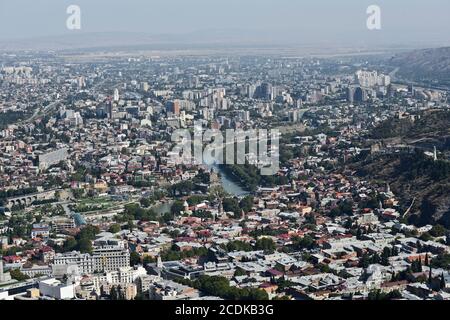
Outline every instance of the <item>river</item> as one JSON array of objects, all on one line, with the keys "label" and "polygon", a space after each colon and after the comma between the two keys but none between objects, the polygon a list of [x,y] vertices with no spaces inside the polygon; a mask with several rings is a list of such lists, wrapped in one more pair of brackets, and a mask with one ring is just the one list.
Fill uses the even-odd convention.
[{"label": "river", "polygon": [[203,158],[203,162],[211,171],[211,169],[216,173],[220,174],[221,184],[224,190],[229,194],[233,196],[240,197],[250,194],[239,185],[227,176],[227,175],[219,165],[217,165],[215,160],[211,154],[205,153]]},{"label": "river", "polygon": [[[211,171],[211,168],[215,172],[220,174],[221,184],[224,190],[230,195],[238,197],[242,197],[249,194],[249,192],[245,190],[235,182],[228,177],[227,175],[217,164],[205,161],[205,166],[206,164]],[[174,201],[168,201],[157,205],[152,208],[155,212],[159,214],[163,214],[170,211]]]},{"label": "river", "polygon": [[234,196],[239,197],[249,194],[250,193],[246,191],[240,186],[235,182],[229,178],[228,177],[226,173],[218,166],[218,165],[214,164],[212,165],[208,165],[209,168],[215,170],[213,171],[220,174],[221,184],[224,190],[228,193]]}]

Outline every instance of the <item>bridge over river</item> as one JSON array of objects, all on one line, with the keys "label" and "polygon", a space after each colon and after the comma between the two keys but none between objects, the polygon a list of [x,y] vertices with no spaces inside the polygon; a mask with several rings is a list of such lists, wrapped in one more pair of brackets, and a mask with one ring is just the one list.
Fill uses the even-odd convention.
[{"label": "bridge over river", "polygon": [[7,208],[11,208],[16,205],[21,205],[28,206],[32,204],[33,202],[38,201],[54,199],[55,195],[58,190],[59,189],[51,189],[53,190],[49,190],[41,192],[31,194],[27,194],[19,196],[7,198],[5,201],[5,205]]}]

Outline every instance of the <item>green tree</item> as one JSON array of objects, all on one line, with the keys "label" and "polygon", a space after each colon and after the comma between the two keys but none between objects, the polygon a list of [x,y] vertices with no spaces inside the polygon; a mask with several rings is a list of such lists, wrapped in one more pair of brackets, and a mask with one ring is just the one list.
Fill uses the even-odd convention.
[{"label": "green tree", "polygon": [[84,238],[93,240],[98,233],[100,233],[100,231],[99,227],[91,225],[88,225],[83,228],[82,228],[80,232],[77,236],[80,239]]},{"label": "green tree", "polygon": [[411,264],[411,270],[413,273],[422,272],[422,264],[421,260],[414,260]]},{"label": "green tree", "polygon": [[109,232],[113,233],[117,233],[121,231],[121,227],[120,224],[114,224],[109,227]]},{"label": "green tree", "polygon": [[68,237],[65,241],[63,245],[63,251],[66,252],[72,251],[77,249],[78,244],[75,238],[71,237]]},{"label": "green tree", "polygon": [[18,281],[24,281],[30,278],[29,276],[24,274],[18,269],[14,269],[10,271],[10,275],[12,279],[14,279]]},{"label": "green tree", "polygon": [[145,268],[148,264],[152,264],[156,262],[156,259],[151,257],[152,256],[144,256],[143,260],[143,264]]},{"label": "green tree", "polygon": [[269,252],[273,252],[276,248],[276,246],[274,242],[271,238],[261,238],[256,241],[255,248],[257,250],[263,250]]},{"label": "green tree", "polygon": [[258,289],[253,288],[251,289],[242,289],[235,287],[231,287],[227,278],[219,276],[200,276],[197,280],[193,281],[178,280],[183,283],[194,287],[203,292],[209,295],[221,297],[225,299],[232,300],[268,300],[268,295],[265,291]]},{"label": "green tree", "polygon": [[446,288],[446,284],[444,276],[444,274],[441,274],[440,281],[440,289],[442,290]]},{"label": "green tree", "polygon": [[235,218],[240,218],[241,216],[241,208],[240,208],[238,200],[235,198],[225,198],[222,203],[224,211],[227,212],[233,212]]},{"label": "green tree", "polygon": [[174,215],[179,215],[184,209],[184,202],[179,200],[178,200],[174,202],[171,208],[171,213]]},{"label": "green tree", "polygon": [[235,277],[242,276],[246,276],[247,274],[244,270],[240,268],[236,268],[235,273],[234,271],[234,275]]},{"label": "green tree", "polygon": [[433,258],[430,265],[435,268],[441,268],[449,270],[450,268],[450,254],[440,254]]},{"label": "green tree", "polygon": [[313,238],[309,235],[306,235],[302,238],[297,237],[293,239],[293,246],[295,250],[308,249],[312,249],[314,246],[315,242]]},{"label": "green tree", "polygon": [[239,203],[239,207],[246,213],[250,212],[252,210],[254,199],[252,196],[245,196]]},{"label": "green tree", "polygon": [[429,266],[429,259],[428,254],[426,254],[424,264],[425,266]]},{"label": "green tree", "polygon": [[381,256],[381,264],[385,266],[389,266],[389,258],[391,255],[391,251],[389,247],[385,247]]},{"label": "green tree", "polygon": [[110,299],[113,300],[119,300],[119,294],[117,289],[116,286],[112,286],[110,290]]},{"label": "green tree", "polygon": [[132,220],[130,219],[127,224],[127,228],[129,231],[133,231],[135,227],[135,226]]},{"label": "green tree", "polygon": [[428,241],[432,240],[432,237],[430,233],[427,232],[423,233],[420,237],[420,239],[424,241]]},{"label": "green tree", "polygon": [[377,264],[381,262],[381,259],[378,253],[374,253],[371,258],[371,264]]},{"label": "green tree", "polygon": [[203,202],[203,201],[207,199],[207,197],[206,196],[198,195],[194,195],[190,197],[189,197],[187,201],[190,206],[194,206],[199,204]]},{"label": "green tree", "polygon": [[148,198],[143,198],[140,200],[140,204],[144,207],[147,208],[151,206],[152,205],[152,201]]},{"label": "green tree", "polygon": [[90,239],[86,238],[81,238],[78,242],[78,250],[82,253],[92,253],[93,248],[92,247],[92,242]]},{"label": "green tree", "polygon": [[441,225],[436,225],[430,230],[430,234],[434,237],[441,237],[445,235],[446,233],[446,229]]},{"label": "green tree", "polygon": [[368,268],[371,263],[371,261],[370,256],[366,253],[364,253],[360,259],[359,264],[360,267],[366,269]]},{"label": "green tree", "polygon": [[253,250],[252,246],[248,243],[242,241],[234,240],[236,241],[231,241],[226,244],[225,248],[228,252],[241,251],[247,251],[245,252],[251,251]]},{"label": "green tree", "polygon": [[137,252],[133,251],[132,253],[131,251],[130,258],[130,264],[131,266],[135,266],[141,263],[141,258],[139,254]]}]

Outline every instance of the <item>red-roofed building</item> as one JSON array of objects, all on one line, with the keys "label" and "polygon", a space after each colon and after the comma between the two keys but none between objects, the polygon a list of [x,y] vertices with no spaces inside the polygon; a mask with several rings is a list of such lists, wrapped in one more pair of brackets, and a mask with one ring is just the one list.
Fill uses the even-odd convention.
[{"label": "red-roofed building", "polygon": [[3,259],[6,263],[18,263],[23,262],[23,258],[19,256],[15,255],[10,255],[12,256],[4,256]]},{"label": "red-roofed building", "polygon": [[273,277],[276,278],[281,278],[284,274],[284,273],[276,269],[271,268],[273,269],[268,269],[266,272],[267,276]]},{"label": "red-roofed building", "polygon": [[259,288],[267,292],[269,295],[272,294],[276,293],[276,291],[278,288],[278,286],[269,282],[265,282],[260,285]]},{"label": "red-roofed building", "polygon": [[55,253],[55,252],[52,247],[47,246],[45,246],[41,248],[39,252],[40,259],[45,263],[49,263],[50,262],[54,259]]}]

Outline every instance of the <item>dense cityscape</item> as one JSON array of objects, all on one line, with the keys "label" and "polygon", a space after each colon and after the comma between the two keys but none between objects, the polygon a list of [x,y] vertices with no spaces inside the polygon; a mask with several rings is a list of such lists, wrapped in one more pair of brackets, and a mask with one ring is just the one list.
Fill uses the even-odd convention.
[{"label": "dense cityscape", "polygon": [[[450,296],[450,208],[449,204],[450,152],[448,83],[445,78],[429,82],[404,79],[392,59],[370,56],[303,58],[258,55],[246,56],[158,56],[134,55],[94,58],[49,52],[1,54],[0,93],[0,300],[78,299],[85,300],[388,300],[448,300]],[[273,175],[261,175],[249,151],[244,164],[201,163],[174,161],[172,133],[180,129],[192,130],[199,124],[203,130],[257,130],[261,128],[280,131],[278,171]]]}]

